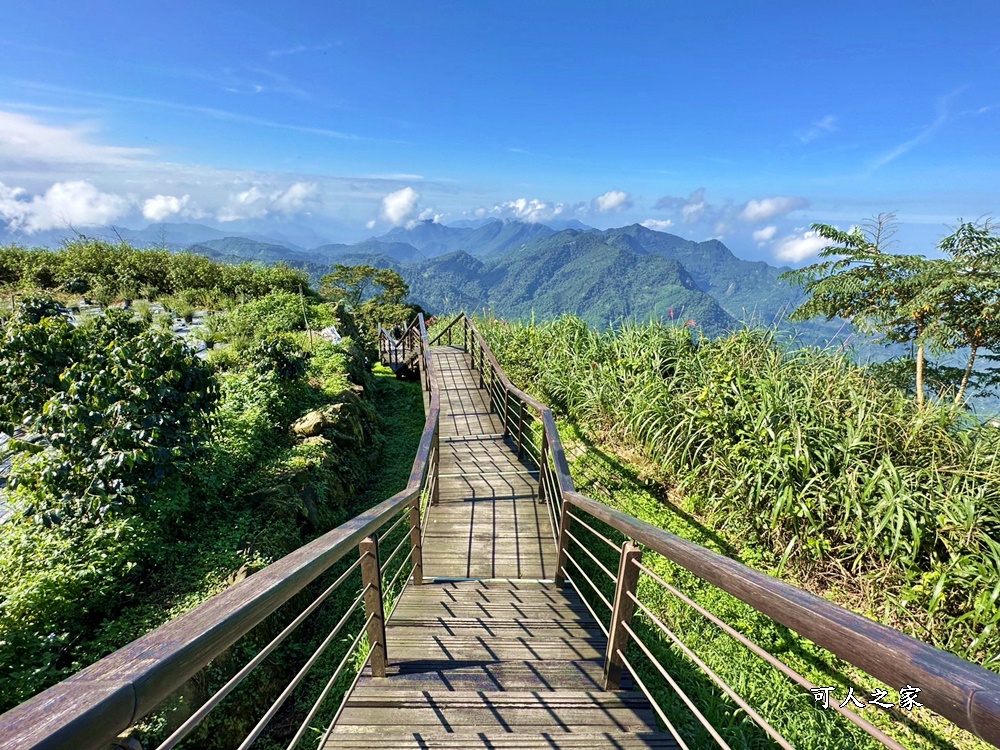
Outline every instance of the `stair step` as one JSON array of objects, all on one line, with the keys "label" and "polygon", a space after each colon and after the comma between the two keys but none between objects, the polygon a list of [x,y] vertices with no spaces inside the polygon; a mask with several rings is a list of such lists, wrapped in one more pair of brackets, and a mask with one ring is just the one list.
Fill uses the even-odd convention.
[{"label": "stair step", "polygon": [[558,730],[566,733],[602,727],[621,732],[655,731],[656,727],[652,711],[642,695],[635,693],[567,690],[557,692],[523,691],[493,692],[488,691],[402,690],[387,686],[358,685],[339,716],[335,731],[380,732],[386,727],[406,727],[410,729],[436,728],[451,732],[476,728],[524,733]]},{"label": "stair step", "polygon": [[[487,664],[479,662],[465,664],[451,660],[420,659],[401,661],[393,659],[387,667],[387,678],[370,678],[370,667],[365,672],[367,681],[360,684],[357,688],[387,684],[419,691],[444,687],[453,690],[507,691],[525,690],[550,691],[582,688],[600,690],[603,684],[603,663],[601,659],[542,662],[529,660]],[[623,687],[628,687],[627,681],[623,681]]]},{"label": "stair step", "polygon": [[[481,748],[492,750],[532,750],[560,748],[567,750],[594,750],[598,748],[614,748],[618,750],[639,750],[643,748],[654,750],[676,750],[679,746],[670,735],[645,731],[633,733],[612,731],[560,733],[550,729],[533,735],[512,734],[489,729],[472,728],[450,733],[438,730],[390,731],[379,733],[380,745],[395,750],[427,749],[452,750],[470,750]],[[370,733],[355,733],[335,730],[324,746],[324,750],[372,750],[372,739]]]}]

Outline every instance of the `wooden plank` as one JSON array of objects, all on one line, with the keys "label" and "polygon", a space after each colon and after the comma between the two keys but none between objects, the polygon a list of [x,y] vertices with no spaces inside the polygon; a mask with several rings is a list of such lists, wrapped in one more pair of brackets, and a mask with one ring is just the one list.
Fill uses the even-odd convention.
[{"label": "wooden plank", "polygon": [[463,665],[447,660],[418,659],[405,661],[395,660],[388,668],[386,679],[362,680],[355,689],[356,692],[379,688],[384,685],[417,689],[439,688],[443,686],[450,690],[505,691],[522,689],[549,692],[557,690],[601,689],[602,665],[600,660],[567,660],[546,662],[526,661],[513,661]]},{"label": "wooden plank", "polygon": [[[450,732],[416,731],[392,731],[380,736],[384,746],[401,750],[436,748],[443,750],[471,750],[477,748],[492,750],[551,750],[555,748],[565,748],[569,750],[593,750],[597,748],[615,748],[619,750],[636,750],[640,748],[651,748],[655,750],[675,750],[680,746],[668,735],[650,732],[627,733],[623,732],[583,732],[568,734],[555,731],[541,732],[533,738],[501,732],[462,731]],[[367,733],[356,733],[338,730],[331,738],[325,748],[344,750],[372,750],[372,739]]]}]

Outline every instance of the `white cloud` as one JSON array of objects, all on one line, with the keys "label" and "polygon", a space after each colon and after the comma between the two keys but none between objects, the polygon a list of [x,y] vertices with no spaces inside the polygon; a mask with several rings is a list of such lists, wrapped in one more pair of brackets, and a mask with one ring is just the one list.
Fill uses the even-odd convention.
[{"label": "white cloud", "polygon": [[367,229],[371,230],[372,228],[373,230],[376,225],[376,221],[374,220],[369,220],[365,225]]},{"label": "white cloud", "polygon": [[739,221],[758,222],[763,223],[809,205],[805,198],[786,196],[775,196],[749,200],[742,205],[729,201],[717,204],[707,200],[705,188],[698,188],[687,197],[665,196],[655,203],[654,208],[667,212],[675,222],[680,222],[694,230],[700,229],[715,235],[730,234],[737,231]]},{"label": "white cloud", "polygon": [[418,220],[423,221],[431,221],[438,224],[442,223],[443,214],[435,212],[433,208],[426,208],[418,215]]},{"label": "white cloud", "polygon": [[630,194],[626,192],[617,190],[612,190],[594,198],[591,203],[593,209],[600,213],[618,212],[633,205]]},{"label": "white cloud", "polygon": [[517,219],[531,223],[539,223],[571,213],[575,210],[561,203],[552,203],[536,199],[519,198],[495,205],[490,213],[501,216]]},{"label": "white cloud", "polygon": [[396,227],[408,222],[416,212],[417,206],[420,196],[413,188],[409,186],[382,197],[381,208],[381,214],[384,219]]},{"label": "white cloud", "polygon": [[745,205],[740,215],[743,220],[753,222],[764,222],[807,206],[810,204],[805,198],[784,196],[775,196],[759,199],[751,199]]},{"label": "white cloud", "polygon": [[293,215],[303,213],[314,203],[318,201],[318,189],[316,183],[296,182],[284,190],[280,189],[267,190],[260,185],[253,185],[246,190],[230,195],[227,204],[220,209],[216,218],[222,222],[264,218],[272,214]]},{"label": "white cloud", "polygon": [[705,200],[705,188],[698,188],[687,198],[666,196],[658,200],[654,207],[658,209],[673,211],[677,214],[685,224],[694,225],[705,219],[715,221],[721,218],[726,208],[710,204]]},{"label": "white cloud", "polygon": [[705,217],[709,210],[709,206],[703,198],[704,194],[704,190],[700,190],[701,198],[697,200],[693,200],[682,206],[681,211],[684,222],[688,224],[695,224]]},{"label": "white cloud", "polygon": [[795,132],[795,136],[803,143],[808,143],[821,137],[837,130],[836,121],[836,117],[832,115],[826,115],[821,120],[811,123],[809,127]]},{"label": "white cloud", "polygon": [[774,254],[777,259],[785,261],[797,262],[816,255],[829,244],[828,240],[822,237],[816,232],[811,230],[783,238],[775,248]]},{"label": "white cloud", "polygon": [[169,195],[157,195],[144,201],[142,210],[143,215],[148,221],[161,222],[172,216],[178,215],[183,212],[187,213],[190,196],[186,194],[181,197]]},{"label": "white cloud", "polygon": [[115,147],[97,144],[88,139],[93,130],[92,126],[61,127],[47,125],[31,117],[14,112],[0,111],[0,161],[6,165],[17,164],[97,165],[120,166],[133,164],[152,153],[146,149]]},{"label": "white cloud", "polygon": [[315,182],[296,182],[273,199],[274,207],[276,211],[287,214],[294,214],[303,212],[317,199],[318,188]]},{"label": "white cloud", "polygon": [[10,229],[30,233],[58,228],[95,226],[108,224],[127,214],[134,203],[128,198],[111,193],[103,193],[91,183],[84,181],[56,182],[41,195],[29,196],[23,188],[9,187],[0,182],[0,219],[7,221]]},{"label": "white cloud", "polygon": [[641,223],[642,226],[655,231],[665,231],[673,226],[674,222],[669,219],[665,220],[647,219]]},{"label": "white cloud", "polygon": [[759,245],[763,245],[771,241],[775,236],[777,231],[777,227],[772,225],[756,231],[752,233],[753,238]]}]

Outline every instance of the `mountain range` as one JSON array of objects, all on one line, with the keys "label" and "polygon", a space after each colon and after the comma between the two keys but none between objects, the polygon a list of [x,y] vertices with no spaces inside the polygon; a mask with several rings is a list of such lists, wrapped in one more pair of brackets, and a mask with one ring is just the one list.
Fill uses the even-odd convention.
[{"label": "mountain range", "polygon": [[[446,225],[430,221],[418,222],[354,244],[322,244],[307,249],[279,237],[256,234],[229,236],[225,231],[198,224],[153,224],[141,230],[117,229],[116,235],[135,244],[183,249],[227,262],[283,262],[307,270],[316,281],[335,264],[365,264],[398,270],[410,286],[412,300],[435,314],[485,310],[506,318],[548,318],[570,312],[602,328],[626,318],[646,319],[652,316],[691,322],[710,336],[718,334],[744,320],[770,324],[786,315],[801,299],[800,291],[777,277],[787,269],[738,258],[719,240],[698,242],[638,225],[599,230],[575,222],[562,228],[513,220],[493,220]],[[828,325],[811,328],[827,333]]]},{"label": "mountain range", "polygon": [[412,299],[436,314],[488,309],[504,318],[549,317],[570,312],[601,328],[627,318],[657,317],[690,320],[707,333],[716,334],[748,319],[769,324],[787,314],[802,296],[799,291],[778,278],[787,269],[737,258],[720,240],[697,242],[637,225],[605,230],[588,228],[556,230],[545,225],[513,221],[494,221],[478,227],[452,227],[425,221],[354,245],[328,245],[306,252],[320,257],[309,258],[309,271],[318,272],[311,264],[362,263],[398,270],[410,285]]}]

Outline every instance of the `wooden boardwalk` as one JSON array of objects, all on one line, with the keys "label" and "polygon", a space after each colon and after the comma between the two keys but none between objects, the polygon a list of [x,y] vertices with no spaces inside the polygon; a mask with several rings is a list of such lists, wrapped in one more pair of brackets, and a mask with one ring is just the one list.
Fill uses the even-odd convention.
[{"label": "wooden boardwalk", "polygon": [[516,456],[516,444],[505,436],[501,417],[490,412],[487,392],[479,388],[478,374],[469,369],[467,357],[460,349],[435,346],[432,350],[441,396],[440,437],[439,502],[428,515],[423,555],[424,573],[428,577],[548,579],[554,577],[555,553],[554,535],[547,511],[538,498],[538,473]]},{"label": "wooden boardwalk", "polygon": [[549,516],[537,496],[538,475],[516,457],[516,445],[503,437],[503,423],[490,412],[487,395],[461,349],[434,346],[432,353],[441,392],[440,501],[429,509],[423,553],[425,584],[406,587],[386,626],[388,669],[385,678],[373,678],[367,666],[345,701],[324,744],[324,749],[359,750],[377,745],[396,748],[677,748],[672,736],[657,731],[652,709],[640,692],[602,690],[605,637],[574,590],[554,586],[555,547]]}]

